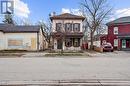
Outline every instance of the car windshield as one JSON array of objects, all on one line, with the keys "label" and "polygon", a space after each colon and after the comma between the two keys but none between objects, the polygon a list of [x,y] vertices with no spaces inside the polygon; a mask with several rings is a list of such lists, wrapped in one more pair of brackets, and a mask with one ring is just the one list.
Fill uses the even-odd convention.
[{"label": "car windshield", "polygon": [[106,43],[104,44],[102,45],[104,46],[111,46],[111,43]]}]

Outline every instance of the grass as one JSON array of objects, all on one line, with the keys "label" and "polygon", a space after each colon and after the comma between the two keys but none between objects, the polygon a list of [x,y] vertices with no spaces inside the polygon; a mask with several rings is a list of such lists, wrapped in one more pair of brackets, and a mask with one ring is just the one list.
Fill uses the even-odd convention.
[{"label": "grass", "polygon": [[45,54],[45,56],[50,57],[63,56],[83,56],[83,54],[81,53],[48,53],[50,54]]},{"label": "grass", "polygon": [[82,51],[60,51],[59,51],[52,50],[47,52],[51,53],[85,53]]},{"label": "grass", "polygon": [[0,50],[0,53],[16,53],[27,52],[26,50]]},{"label": "grass", "polygon": [[11,53],[0,53],[0,56],[9,56],[7,57],[13,56],[17,56],[19,57],[25,54],[21,54]]},{"label": "grass", "polygon": [[25,50],[1,50],[0,52],[0,56],[4,56],[13,57],[11,56],[15,57],[15,56],[19,57],[25,54],[22,54],[27,51]]}]

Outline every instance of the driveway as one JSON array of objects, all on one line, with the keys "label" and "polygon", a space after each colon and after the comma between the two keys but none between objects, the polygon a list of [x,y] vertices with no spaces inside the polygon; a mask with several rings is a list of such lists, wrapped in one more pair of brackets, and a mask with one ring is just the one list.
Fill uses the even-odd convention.
[{"label": "driveway", "polygon": [[39,83],[35,81],[46,81],[65,80],[72,81],[74,80],[81,81],[81,82],[86,80],[91,81],[91,80],[94,82],[105,81],[109,82],[110,81],[122,81],[127,82],[125,81],[130,81],[130,53],[128,52],[116,53],[115,51],[114,53],[98,54],[92,57],[88,58],[79,58],[81,57],[73,58],[63,58],[59,57],[55,58],[51,57],[47,58],[42,58],[38,57],[32,58],[0,58],[0,84],[22,83]]}]

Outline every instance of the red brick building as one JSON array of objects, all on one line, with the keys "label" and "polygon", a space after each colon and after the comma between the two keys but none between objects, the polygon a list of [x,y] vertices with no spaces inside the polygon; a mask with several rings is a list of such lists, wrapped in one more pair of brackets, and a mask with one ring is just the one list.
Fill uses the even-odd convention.
[{"label": "red brick building", "polygon": [[108,35],[101,37],[101,43],[106,42],[110,42],[115,49],[122,50],[130,50],[130,16],[126,17],[122,17],[113,21],[112,21],[108,23],[107,22],[108,30]]}]

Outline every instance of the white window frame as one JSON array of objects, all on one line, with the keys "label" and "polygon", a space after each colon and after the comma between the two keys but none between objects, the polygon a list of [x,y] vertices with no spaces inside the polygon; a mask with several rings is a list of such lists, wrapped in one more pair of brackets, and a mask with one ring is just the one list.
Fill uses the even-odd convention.
[{"label": "white window frame", "polygon": [[114,39],[114,47],[117,47],[118,45],[118,39]]},{"label": "white window frame", "polygon": [[114,31],[113,29],[114,33],[113,31],[114,34],[118,34],[118,27],[114,27]]}]

